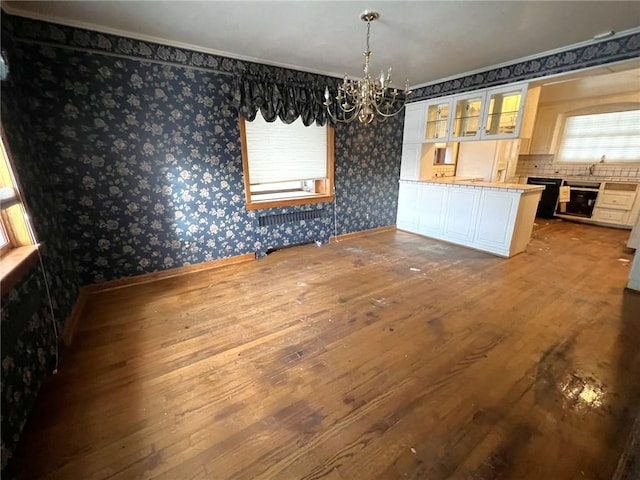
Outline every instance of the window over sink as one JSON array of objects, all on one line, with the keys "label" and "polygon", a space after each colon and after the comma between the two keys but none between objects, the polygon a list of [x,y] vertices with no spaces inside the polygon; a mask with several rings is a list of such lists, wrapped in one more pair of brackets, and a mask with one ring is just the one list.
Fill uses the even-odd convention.
[{"label": "window over sink", "polygon": [[611,111],[615,106],[599,107],[599,112],[570,113],[565,116],[559,151],[556,158],[558,162],[573,163],[640,163],[640,111],[639,107]]}]

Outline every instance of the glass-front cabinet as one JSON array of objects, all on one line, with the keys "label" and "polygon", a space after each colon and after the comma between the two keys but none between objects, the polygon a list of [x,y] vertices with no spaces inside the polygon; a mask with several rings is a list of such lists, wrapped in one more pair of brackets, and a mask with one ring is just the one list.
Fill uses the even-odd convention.
[{"label": "glass-front cabinet", "polygon": [[501,138],[511,138],[518,137],[521,125],[526,95],[527,85],[524,86],[508,87],[497,89],[493,89],[487,93],[486,104],[486,112],[483,124],[482,138],[486,139]]},{"label": "glass-front cabinet", "polygon": [[405,115],[403,143],[427,143],[518,138],[522,124],[528,84],[523,85],[510,85],[471,92],[463,94],[410,103],[405,108]]},{"label": "glass-front cabinet", "polygon": [[452,100],[451,98],[445,100],[441,99],[426,104],[426,126],[425,141],[430,142],[442,141],[448,138],[450,115]]},{"label": "glass-front cabinet", "polygon": [[481,133],[481,123],[486,95],[484,92],[474,92],[470,94],[454,97],[454,106],[453,104],[454,113],[451,124],[450,135],[450,140],[475,140],[480,139]]}]

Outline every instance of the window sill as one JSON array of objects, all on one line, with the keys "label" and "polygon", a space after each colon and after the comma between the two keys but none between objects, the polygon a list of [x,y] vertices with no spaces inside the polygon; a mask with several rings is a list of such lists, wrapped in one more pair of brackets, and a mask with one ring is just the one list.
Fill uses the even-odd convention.
[{"label": "window sill", "polygon": [[254,210],[283,207],[318,203],[331,202],[335,200],[335,195],[331,194],[330,195],[322,194],[317,195],[311,195],[302,197],[281,199],[276,199],[248,202],[247,202],[245,207],[249,210]]},{"label": "window sill", "polygon": [[37,263],[38,255],[38,245],[31,245],[11,249],[0,258],[0,292],[3,295],[10,291],[20,279],[24,277],[31,268]]}]

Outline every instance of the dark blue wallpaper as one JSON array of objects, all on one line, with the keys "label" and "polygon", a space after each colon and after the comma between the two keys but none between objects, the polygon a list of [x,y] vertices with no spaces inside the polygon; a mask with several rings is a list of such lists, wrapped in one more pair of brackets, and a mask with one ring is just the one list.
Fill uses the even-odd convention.
[{"label": "dark blue wallpaper", "polygon": [[[52,296],[52,307],[59,332],[71,311],[79,290],[79,279],[75,262],[68,248],[68,241],[62,226],[59,222],[59,211],[44,166],[47,161],[46,153],[42,151],[32,132],[29,118],[24,113],[30,100],[22,88],[23,70],[18,62],[10,36],[11,26],[2,20],[2,48],[6,51],[11,68],[9,79],[1,83],[1,106],[2,122],[15,163],[16,170],[22,185],[26,203],[32,218],[38,240],[45,244],[46,250],[43,263]],[[1,385],[1,464],[4,469],[18,441],[43,379],[53,366],[56,347],[52,317],[42,270],[39,263],[9,291],[2,291],[1,340],[2,369],[0,373]]]},{"label": "dark blue wallpaper", "polygon": [[[18,41],[16,52],[24,61],[24,93],[30,100],[24,112],[41,149],[47,152],[47,161],[40,165],[49,180],[59,208],[59,220],[69,240],[69,247],[78,265],[83,285],[252,252],[262,255],[269,249],[313,241],[325,243],[335,231],[339,234],[394,224],[402,137],[402,117],[371,127],[357,125],[339,126],[336,131],[336,162],[337,219],[332,204],[253,212],[246,211],[237,112],[231,109],[233,76],[198,69],[122,58]],[[324,210],[321,219],[260,228],[258,216],[317,208]]]},{"label": "dark blue wallpaper", "polygon": [[0,402],[2,415],[1,422],[2,443],[1,448],[2,469],[4,470],[18,441],[29,414],[35,402],[37,394],[45,377],[52,369],[55,353],[55,341],[43,277],[41,270],[37,267],[31,271],[9,292],[3,292],[1,321],[2,329],[2,369],[1,373],[2,395]]}]

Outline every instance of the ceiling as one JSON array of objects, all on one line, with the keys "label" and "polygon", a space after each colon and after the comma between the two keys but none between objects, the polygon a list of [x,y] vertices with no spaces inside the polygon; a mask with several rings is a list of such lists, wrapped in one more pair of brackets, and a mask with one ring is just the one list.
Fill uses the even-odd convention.
[{"label": "ceiling", "polygon": [[352,1],[201,1],[2,1],[3,8],[10,13],[75,26],[250,60],[336,76],[348,75],[360,78],[367,25],[358,18],[365,9],[378,11],[382,17],[371,26],[372,74],[392,66],[394,84],[403,85],[407,78],[413,87],[590,40],[595,34],[608,31],[620,32],[640,27],[640,1],[374,1]]},{"label": "ceiling", "polygon": [[529,86],[538,84],[543,85],[538,104],[577,100],[581,99],[626,94],[635,94],[636,99],[640,97],[640,59],[635,59],[624,63],[613,66],[605,66],[587,71],[578,72],[548,81],[542,79],[537,82],[531,82]]}]

